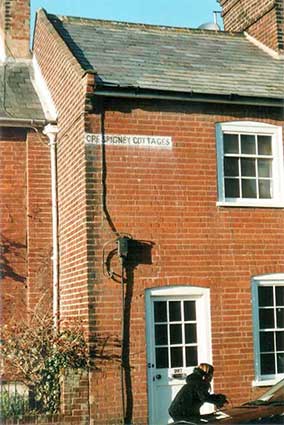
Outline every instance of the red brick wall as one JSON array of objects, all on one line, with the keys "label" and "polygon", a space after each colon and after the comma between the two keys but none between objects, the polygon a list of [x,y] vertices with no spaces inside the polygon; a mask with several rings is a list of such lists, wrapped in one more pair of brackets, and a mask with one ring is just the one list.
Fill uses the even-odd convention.
[{"label": "red brick wall", "polygon": [[27,256],[28,290],[27,306],[29,311],[33,311],[38,310],[39,312],[48,311],[52,312],[52,226],[50,161],[50,150],[47,139],[41,133],[31,130],[27,139],[27,159],[26,164],[27,186],[26,192],[27,200],[27,245],[28,249]]},{"label": "red brick wall", "polygon": [[30,56],[29,44],[30,38],[30,0],[1,0],[0,5],[0,30],[5,41],[5,50],[8,57],[26,58]]},{"label": "red brick wall", "polygon": [[283,51],[284,46],[283,31],[284,16],[283,5],[280,0],[275,1],[271,0],[247,0],[244,2],[240,0],[220,0],[223,12],[224,27],[226,31],[246,31],[258,40],[267,46],[277,51]]},{"label": "red brick wall", "polygon": [[57,146],[58,172],[59,235],[60,257],[60,310],[61,318],[78,316],[84,321],[88,321],[89,309],[88,274],[86,215],[86,194],[84,132],[84,117],[86,106],[86,93],[89,82],[80,67],[54,29],[50,24],[44,12],[40,12],[37,19],[37,26],[34,43],[34,52],[50,91],[58,112],[58,124],[59,130]]},{"label": "red brick wall", "polygon": [[39,141],[40,135],[32,130],[30,132],[24,129],[8,128],[2,128],[0,132],[1,165],[0,188],[1,214],[0,218],[2,255],[1,264],[2,269],[1,284],[2,309],[1,319],[5,322],[22,319],[28,310],[33,310],[39,303],[50,306],[51,294],[51,205],[50,201],[51,193],[50,187],[49,150],[45,140]]},{"label": "red brick wall", "polygon": [[[131,234],[135,239],[153,242],[151,265],[139,264],[134,271],[130,321],[130,355],[132,387],[134,401],[133,410],[134,421],[146,421],[147,411],[146,345],[145,336],[145,289],[157,286],[172,285],[197,285],[211,288],[211,307],[213,358],[216,369],[215,390],[225,392],[234,403],[249,399],[258,392],[252,389],[251,383],[254,378],[251,298],[250,279],[255,275],[280,272],[283,268],[284,238],[279,231],[284,224],[284,215],[281,209],[224,208],[216,206],[217,192],[215,122],[238,120],[253,120],[283,125],[283,111],[278,113],[271,110],[224,106],[203,106],[173,103],[106,100],[104,122],[105,134],[141,134],[173,136],[173,150],[140,149],[133,147],[106,146],[105,159],[105,178],[107,215],[102,214],[97,207],[93,225],[94,243],[88,247],[95,253],[94,260],[96,306],[94,310],[94,331],[98,338],[98,370],[93,374],[92,393],[94,397],[93,414],[100,423],[118,419],[121,414],[119,364],[115,358],[121,354],[117,342],[120,338],[121,314],[120,284],[102,276],[103,245],[116,237],[114,230]],[[88,193],[94,207],[101,200],[102,176],[102,146],[88,147]],[[90,130],[95,133],[100,132],[102,116],[98,113],[92,116]],[[119,264],[112,263],[115,272],[120,273]],[[106,254],[116,247],[110,243],[106,249]]]},{"label": "red brick wall", "polygon": [[[89,272],[90,265],[93,260],[93,256],[89,247],[87,229],[90,225],[87,210],[90,204],[86,194],[86,163],[84,139],[85,119],[86,112],[89,107],[89,93],[93,86],[93,77],[85,74],[49,22],[43,10],[37,17],[37,24],[34,41],[34,52],[50,91],[58,113],[57,163],[58,183],[59,245],[59,262],[60,318],[67,323],[69,318],[79,318],[85,325],[86,336],[89,337],[90,309],[92,309],[90,288],[92,276]],[[81,417],[82,423],[89,418],[84,404],[89,402],[89,391],[84,384],[80,384],[77,389],[78,400],[81,399],[81,404],[76,405],[76,415]],[[79,423],[76,419],[72,412],[72,422]],[[68,392],[68,383],[65,387],[66,395]]]},{"label": "red brick wall", "polygon": [[26,302],[26,287],[27,283],[26,278],[27,274],[26,265],[26,250],[27,246],[26,236],[27,232],[26,219],[26,131],[10,128],[2,128],[0,130],[0,156],[1,160],[0,175],[0,218],[1,240],[1,290],[0,294],[1,298],[1,320],[6,323],[10,318],[19,318],[25,314]]},{"label": "red brick wall", "polygon": [[279,47],[279,41],[278,30],[276,26],[277,16],[275,9],[272,9],[271,11],[264,15],[261,19],[257,20],[254,24],[252,24],[248,31],[250,35],[251,35],[268,47],[277,51]]}]

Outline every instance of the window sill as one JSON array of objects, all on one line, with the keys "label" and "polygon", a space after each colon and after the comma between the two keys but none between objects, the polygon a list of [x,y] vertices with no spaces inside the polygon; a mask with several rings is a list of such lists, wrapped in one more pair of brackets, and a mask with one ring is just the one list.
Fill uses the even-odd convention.
[{"label": "window sill", "polygon": [[219,207],[230,207],[249,208],[284,208],[284,203],[274,202],[269,203],[261,202],[257,203],[248,201],[249,202],[241,202],[235,201],[237,202],[229,201],[219,201],[215,204]]},{"label": "window sill", "polygon": [[266,380],[256,381],[252,381],[252,387],[261,387],[272,386],[278,383],[281,378],[278,377],[278,378]]}]

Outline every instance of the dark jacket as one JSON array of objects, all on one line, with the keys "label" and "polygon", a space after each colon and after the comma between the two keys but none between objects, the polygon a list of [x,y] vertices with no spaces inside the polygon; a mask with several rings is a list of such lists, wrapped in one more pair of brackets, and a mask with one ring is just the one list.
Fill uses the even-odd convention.
[{"label": "dark jacket", "polygon": [[195,368],[193,373],[186,378],[186,383],[177,394],[171,404],[169,408],[169,413],[171,417],[175,420],[187,419],[191,417],[200,417],[200,407],[206,402],[214,404],[221,408],[220,398],[223,398],[225,401],[225,396],[217,394],[209,394],[210,384],[203,379],[205,373],[200,368]]}]

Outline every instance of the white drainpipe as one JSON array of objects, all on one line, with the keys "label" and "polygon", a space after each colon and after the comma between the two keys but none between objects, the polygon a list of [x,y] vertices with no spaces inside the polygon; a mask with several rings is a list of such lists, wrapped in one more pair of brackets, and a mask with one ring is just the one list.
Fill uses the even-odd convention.
[{"label": "white drainpipe", "polygon": [[52,206],[52,236],[53,252],[52,256],[53,268],[53,313],[54,329],[58,331],[59,307],[59,277],[58,268],[59,264],[58,245],[58,219],[57,196],[57,168],[56,164],[57,160],[56,155],[56,140],[58,131],[58,127],[55,125],[49,124],[44,127],[43,133],[47,136],[49,140],[50,152],[51,176],[51,184]]}]

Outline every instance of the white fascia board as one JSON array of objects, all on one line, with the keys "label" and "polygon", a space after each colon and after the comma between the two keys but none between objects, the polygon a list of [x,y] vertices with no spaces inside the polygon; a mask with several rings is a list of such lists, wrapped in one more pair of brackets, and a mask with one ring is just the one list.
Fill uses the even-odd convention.
[{"label": "white fascia board", "polygon": [[35,89],[37,93],[47,120],[52,121],[56,121],[58,116],[51,94],[49,90],[46,82],[43,76],[39,64],[34,54],[32,60],[33,69],[34,73],[32,82]]}]

